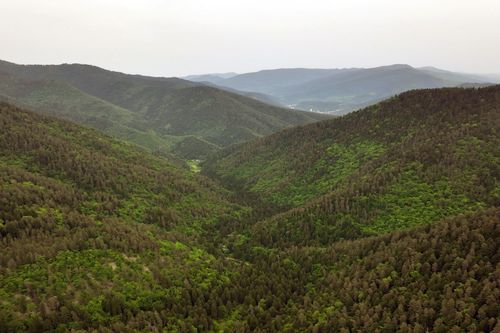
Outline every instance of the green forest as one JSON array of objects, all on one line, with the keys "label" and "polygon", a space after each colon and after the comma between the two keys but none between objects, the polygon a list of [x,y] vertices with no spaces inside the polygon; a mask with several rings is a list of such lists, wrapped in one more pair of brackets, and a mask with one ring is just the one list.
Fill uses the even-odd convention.
[{"label": "green forest", "polygon": [[[500,86],[412,90],[342,117],[312,116],[278,108],[210,87],[184,86],[182,80],[167,81],[73,66],[21,68],[2,62],[0,97],[6,102],[0,102],[0,332],[189,332],[415,332],[500,332]],[[206,124],[187,109],[216,110],[205,117],[216,117],[219,124]],[[133,124],[148,144],[122,133]],[[173,110],[183,114],[185,128],[173,124]],[[90,85],[85,75],[104,83],[100,88]],[[169,103],[186,106],[186,110],[173,106],[164,112]],[[242,109],[242,114],[233,117],[233,109]]]}]

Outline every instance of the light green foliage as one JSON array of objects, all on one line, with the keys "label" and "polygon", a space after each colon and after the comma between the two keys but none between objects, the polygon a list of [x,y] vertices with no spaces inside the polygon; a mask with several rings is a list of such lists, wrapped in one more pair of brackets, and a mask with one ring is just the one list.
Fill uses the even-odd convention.
[{"label": "light green foliage", "polygon": [[[253,192],[262,194],[272,202],[280,205],[297,207],[311,199],[319,196],[333,189],[338,182],[352,174],[362,164],[381,155],[385,150],[383,145],[369,141],[364,141],[348,145],[332,144],[324,148],[323,154],[306,171],[293,170],[288,166],[288,162],[293,156],[288,157],[284,154],[280,154],[268,160],[264,157],[258,156],[246,163],[227,170],[233,178],[254,184],[249,188]],[[221,161],[221,168],[230,168],[234,166],[224,166],[224,161]]]},{"label": "light green foliage", "polygon": [[187,163],[191,171],[195,173],[199,173],[201,171],[200,162],[202,161],[198,160],[189,160],[185,163]]},{"label": "light green foliage", "polygon": [[[103,303],[106,296],[100,293],[106,290],[122,303],[121,307],[125,309],[140,309],[145,310],[162,308],[165,301],[174,302],[180,296],[186,280],[189,279],[191,286],[206,289],[218,284],[230,283],[230,275],[226,273],[221,274],[213,268],[216,259],[199,248],[190,248],[181,242],[161,241],[161,257],[145,254],[131,257],[112,250],[63,251],[53,258],[41,258],[32,264],[23,266],[7,274],[0,275],[0,311],[10,311],[19,305],[15,295],[34,292],[38,298],[37,302],[48,303],[54,295],[64,295],[73,299],[80,310],[89,314],[94,321],[104,324],[121,320],[107,312]],[[160,287],[152,273],[153,269],[169,281],[169,287]],[[27,304],[33,304],[34,300],[27,298]],[[158,262],[162,263],[161,268],[153,266]]]},{"label": "light green foliage", "polygon": [[402,174],[401,178],[393,185],[388,190],[385,194],[368,196],[365,202],[368,205],[376,208],[378,212],[377,217],[370,221],[368,225],[362,227],[365,232],[379,234],[408,228],[441,220],[446,217],[453,216],[463,213],[470,212],[480,209],[485,206],[483,203],[472,200],[462,193],[456,191],[448,179],[442,179],[432,183],[428,183],[421,180],[414,171],[410,169]]},{"label": "light green foliage", "polygon": [[281,194],[271,196],[276,202],[292,204],[292,206],[299,206],[311,199],[317,197],[334,189],[335,185],[358,169],[360,165],[383,154],[385,150],[383,146],[374,142],[365,141],[360,143],[348,145],[333,144],[327,148],[323,157],[314,163],[312,167],[300,178],[295,178],[291,185],[285,188]]}]

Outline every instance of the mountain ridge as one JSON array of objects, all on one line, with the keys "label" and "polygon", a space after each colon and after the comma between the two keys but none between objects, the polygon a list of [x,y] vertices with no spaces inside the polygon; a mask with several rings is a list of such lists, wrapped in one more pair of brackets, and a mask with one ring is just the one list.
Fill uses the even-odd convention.
[{"label": "mountain ridge", "polygon": [[283,104],[299,109],[343,114],[372,104],[401,92],[417,88],[430,88],[451,87],[466,83],[486,83],[488,79],[479,75],[458,73],[443,70],[432,67],[415,68],[406,64],[396,64],[392,65],[369,68],[315,69],[298,68],[266,70],[250,73],[239,74],[228,79],[217,80],[217,85],[245,91],[254,91],[271,95]]},{"label": "mountain ridge", "polygon": [[[138,144],[150,150],[176,154],[175,148],[187,138],[192,142],[184,147],[192,146],[194,150],[178,152],[203,159],[213,150],[204,151],[207,146],[201,142],[207,141],[218,148],[271,133],[289,126],[323,119],[327,116],[276,107],[234,93],[176,78],[149,77],[110,71],[94,66],[77,64],[53,65],[18,65],[6,62],[0,62],[0,72],[4,72],[4,81],[10,80],[10,83],[4,83],[1,94],[5,95],[11,88],[9,84],[22,91],[34,81],[39,81],[40,85],[51,86],[46,82],[55,81],[69,85],[82,92],[69,93],[61,101],[57,100],[60,89],[46,90],[37,94],[45,96],[40,101],[31,99],[28,104],[23,95],[18,99],[19,104],[41,112],[46,112],[47,108],[42,105],[49,99],[60,105],[51,109],[53,114],[61,113],[68,119],[107,130],[107,133]],[[117,109],[122,114],[128,113],[127,119],[114,119],[107,113],[116,113]],[[89,121],[86,112],[93,112],[97,117],[93,122]],[[86,100],[88,111],[81,106],[80,100]],[[97,122],[101,120],[111,123],[106,126]],[[101,105],[95,110],[88,106]],[[199,137],[198,141],[191,140],[192,136]]]},{"label": "mountain ridge", "polygon": [[[254,225],[247,235],[258,235],[259,242],[271,246],[323,245],[342,239],[356,238],[403,229],[440,220],[445,217],[498,205],[498,194],[500,174],[499,163],[493,156],[500,156],[498,137],[500,110],[500,85],[478,89],[450,88],[410,91],[375,105],[339,118],[284,130],[268,137],[231,147],[218,153],[203,164],[203,172],[222,181],[229,188],[253,193],[273,205],[282,206],[282,213]],[[429,207],[425,204],[439,199],[441,204]]]}]

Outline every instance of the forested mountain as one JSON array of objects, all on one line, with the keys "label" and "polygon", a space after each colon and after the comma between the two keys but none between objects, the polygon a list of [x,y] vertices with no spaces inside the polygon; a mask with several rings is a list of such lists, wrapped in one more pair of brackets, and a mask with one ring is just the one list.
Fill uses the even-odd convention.
[{"label": "forested mountain", "polygon": [[[464,74],[441,70],[433,67],[416,68],[406,65],[392,65],[372,68],[326,69],[277,69],[237,75],[226,79],[219,78],[212,82],[220,86],[225,86],[243,91],[252,91],[267,94],[272,96],[284,105],[290,105],[298,109],[332,112],[336,114],[343,114],[377,102],[383,99],[408,90],[422,88],[454,87],[466,83],[485,83],[489,80],[478,75]],[[206,76],[205,80],[212,80]]]},{"label": "forested mountain", "polygon": [[269,105],[234,93],[176,78],[159,78],[131,75],[109,71],[93,66],[73,64],[72,65],[24,66],[0,61],[0,94],[2,98],[22,106],[28,107],[36,111],[62,117],[103,130],[107,133],[140,145],[152,151],[161,151],[172,152],[184,158],[198,159],[203,158],[219,148],[265,135],[290,126],[312,122],[321,119],[326,119],[324,115],[296,111]]},{"label": "forested mountain", "polygon": [[479,89],[452,88],[435,90],[421,90],[404,93],[384,102],[337,119],[285,130],[265,138],[232,147],[217,154],[204,165],[205,172],[222,180],[227,186],[257,195],[263,200],[290,210],[256,224],[249,232],[267,246],[328,244],[339,239],[356,238],[408,228],[441,220],[446,217],[500,205],[500,86]]},{"label": "forested mountain", "polygon": [[293,247],[286,250],[265,252],[262,248],[254,248],[252,264],[245,267],[240,279],[235,284],[237,290],[246,294],[244,304],[238,314],[244,314],[245,322],[235,322],[226,331],[293,332],[495,332],[500,329],[499,313],[500,287],[500,253],[497,245],[500,234],[500,210],[495,208],[471,215],[459,216],[432,226],[354,241],[343,241],[324,247]]},{"label": "forested mountain", "polygon": [[200,248],[203,243],[200,238],[204,225],[236,220],[248,215],[249,209],[230,202],[230,194],[209,180],[124,143],[70,123],[36,115],[3,103],[0,107],[0,275],[0,332],[40,331],[53,330],[59,325],[59,332],[80,327],[71,322],[106,323],[128,303],[131,311],[151,310],[167,299],[174,303],[181,294],[184,285],[205,289],[213,285],[226,283],[228,276],[216,274],[219,270],[212,256]]},{"label": "forested mountain", "polygon": [[[62,220],[74,210],[81,215],[88,215],[100,223],[105,219],[118,218],[128,222],[147,221],[162,224],[164,228],[195,234],[203,224],[237,214],[239,207],[228,202],[229,193],[206,178],[195,174],[183,167],[147,153],[133,145],[112,139],[94,130],[81,127],[68,122],[40,116],[27,112],[5,103],[1,103],[2,131],[0,146],[4,196],[2,211],[4,222],[31,216],[35,218],[56,215]],[[2,230],[7,232],[12,231],[17,235],[16,225],[34,227],[43,222],[23,221],[16,223],[7,222]],[[48,207],[38,206],[48,203]]]},{"label": "forested mountain", "polygon": [[478,89],[452,89],[413,91],[344,117],[295,128],[225,150],[203,165],[207,173],[222,178],[229,189],[224,189],[216,182],[128,144],[65,121],[41,116],[4,103],[0,104],[0,317],[0,332],[361,332],[497,332],[500,328],[500,251],[499,123],[500,87]]},{"label": "forested mountain", "polygon": [[104,131],[113,132],[118,132],[128,130],[133,131],[133,129],[122,124],[137,122],[139,121],[133,112],[105,101],[101,99],[86,93],[66,83],[52,80],[32,80],[20,78],[4,72],[0,72],[0,89],[2,98],[7,101],[16,103],[26,107],[33,107],[42,113],[72,120],[76,122],[85,124]]}]

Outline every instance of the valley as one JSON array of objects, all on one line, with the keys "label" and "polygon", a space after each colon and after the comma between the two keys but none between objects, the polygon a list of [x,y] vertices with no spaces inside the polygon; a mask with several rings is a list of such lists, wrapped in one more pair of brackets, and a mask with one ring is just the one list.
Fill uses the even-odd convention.
[{"label": "valley", "polygon": [[500,1],[492,0],[379,0],[167,1],[1,0],[0,9],[0,333],[500,333],[500,42]]},{"label": "valley", "polygon": [[0,99],[45,114],[56,116],[99,129],[115,137],[132,142],[154,153],[166,155],[172,154],[180,158],[195,159],[204,159],[212,153],[226,146],[266,135],[285,128],[329,118],[327,115],[291,110],[263,103],[258,100],[204,85],[176,78],[149,77],[109,71],[94,66],[75,64],[51,65],[21,65],[0,61]]},{"label": "valley", "polygon": [[[413,90],[344,116],[315,122],[304,113],[291,113],[300,126],[270,129],[273,134],[233,144],[222,142],[201,161],[198,154],[188,155],[155,154],[132,138],[125,142],[103,125],[106,115],[115,127],[143,114],[114,93],[98,97],[76,79],[28,81],[27,74],[5,75],[0,83],[6,102],[0,102],[0,332],[96,331],[101,332],[173,331],[246,332],[417,331],[493,331],[498,330],[500,209],[500,86]],[[210,87],[201,87],[200,104],[208,94],[227,94]],[[290,111],[265,106],[275,118]],[[192,101],[199,88],[186,87],[189,92],[183,101]],[[199,144],[186,142],[185,151],[192,153]],[[42,85],[52,92],[38,100]],[[28,105],[42,105],[33,113]],[[79,100],[80,110],[69,107]],[[158,79],[159,90],[166,83]],[[75,115],[90,117],[78,120]]]}]

